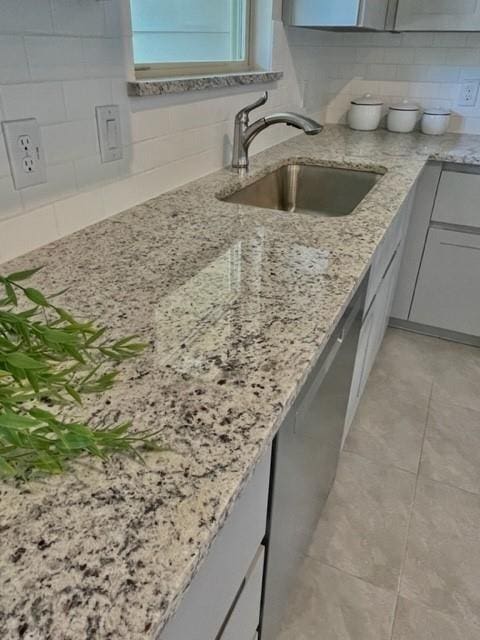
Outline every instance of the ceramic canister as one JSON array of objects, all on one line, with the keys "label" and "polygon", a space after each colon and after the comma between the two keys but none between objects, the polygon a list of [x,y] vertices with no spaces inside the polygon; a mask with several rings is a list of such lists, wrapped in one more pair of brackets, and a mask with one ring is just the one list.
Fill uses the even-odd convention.
[{"label": "ceramic canister", "polygon": [[451,112],[447,109],[439,107],[435,107],[431,108],[425,108],[421,122],[421,129],[424,134],[431,135],[441,135],[447,132],[450,121]]},{"label": "ceramic canister", "polygon": [[407,99],[397,104],[393,105],[389,108],[387,120],[387,126],[388,130],[394,132],[407,133],[414,130],[417,122],[420,111],[418,105],[408,101]]},{"label": "ceramic canister", "polygon": [[370,94],[365,94],[364,96],[352,100],[348,116],[348,123],[351,128],[357,130],[368,131],[377,129],[380,123],[382,112],[383,102],[378,98],[376,98]]}]

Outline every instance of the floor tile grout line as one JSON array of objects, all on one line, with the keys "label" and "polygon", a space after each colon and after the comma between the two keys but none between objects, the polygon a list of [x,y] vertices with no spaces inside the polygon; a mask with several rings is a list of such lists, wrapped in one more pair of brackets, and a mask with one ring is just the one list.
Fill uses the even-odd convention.
[{"label": "floor tile grout line", "polygon": [[424,480],[430,482],[434,484],[440,485],[453,490],[459,491],[468,495],[472,497],[480,498],[480,491],[472,491],[447,482],[435,479],[423,473],[420,477]]},{"label": "floor tile grout line", "polygon": [[[397,600],[400,596],[401,586],[404,573],[408,549],[408,545],[410,534],[417,493],[420,470],[428,423],[432,398],[434,381],[432,379],[431,390],[428,403],[424,426],[422,441],[420,449],[419,459],[413,495],[410,510],[407,527],[405,542],[402,559],[397,586]],[[392,625],[392,634],[390,640],[393,640],[393,634],[394,628]]]},{"label": "floor tile grout line", "polygon": [[335,564],[330,563],[324,559],[321,559],[307,553],[304,557],[304,559],[312,560],[315,562],[330,568],[341,573],[341,574],[360,581],[373,587],[390,593],[395,594],[395,589],[384,586],[379,585],[372,582],[363,577],[356,575],[334,565]]},{"label": "floor tile grout line", "polygon": [[417,471],[413,471],[409,469],[404,468],[392,463],[388,463],[382,462],[377,459],[368,456],[363,453],[360,453],[352,449],[344,448],[341,453],[353,454],[362,458],[372,463],[385,467],[392,468],[398,471],[406,473],[415,476],[417,475]]}]

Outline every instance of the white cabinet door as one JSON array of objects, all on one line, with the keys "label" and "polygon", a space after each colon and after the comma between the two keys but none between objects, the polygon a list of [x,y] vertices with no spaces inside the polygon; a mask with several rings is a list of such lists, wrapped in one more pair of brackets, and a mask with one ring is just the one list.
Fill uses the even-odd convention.
[{"label": "white cabinet door", "polygon": [[198,572],[184,595],[178,611],[159,636],[159,640],[214,640],[218,635],[228,615],[266,532],[266,523],[270,468],[271,449],[269,449],[260,461],[229,516],[213,543],[208,554]]},{"label": "white cabinet door", "polygon": [[256,633],[260,620],[260,612],[264,562],[264,548],[262,545],[259,550],[250,570],[239,598],[224,630],[221,636],[221,640],[251,640]]},{"label": "white cabinet door", "polygon": [[388,325],[401,259],[400,246],[392,259],[387,271],[384,276],[368,312],[364,319],[358,346],[346,420],[342,446],[347,436],[377,355],[382,343]]},{"label": "white cabinet door", "polygon": [[480,336],[480,235],[434,228],[430,228],[414,298],[410,320],[417,323],[474,336]]},{"label": "white cabinet door", "polygon": [[413,197],[412,210],[408,227],[402,261],[392,309],[392,317],[402,320],[408,320],[423,252],[426,240],[431,216],[435,201],[435,196],[441,175],[442,167],[441,163],[427,163],[418,180]]},{"label": "white cabinet door", "polygon": [[395,28],[401,31],[480,31],[480,0],[399,0]]},{"label": "white cabinet door", "polygon": [[468,172],[462,171],[443,170],[440,180],[432,216],[432,221],[454,225],[480,228],[480,175],[469,168]]}]

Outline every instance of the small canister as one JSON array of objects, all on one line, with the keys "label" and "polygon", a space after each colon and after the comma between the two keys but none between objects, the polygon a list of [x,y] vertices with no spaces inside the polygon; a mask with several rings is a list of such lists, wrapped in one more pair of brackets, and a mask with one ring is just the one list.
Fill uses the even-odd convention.
[{"label": "small canister", "polygon": [[447,109],[440,107],[433,107],[431,108],[426,108],[424,111],[421,122],[421,129],[424,134],[431,135],[443,135],[448,129],[450,121],[451,112]]},{"label": "small canister", "polygon": [[400,103],[390,106],[387,119],[387,127],[389,131],[403,133],[408,133],[414,130],[419,116],[419,106],[407,100],[405,100]]},{"label": "small canister", "polygon": [[377,129],[381,121],[383,102],[378,98],[373,97],[370,93],[355,99],[351,101],[351,105],[348,116],[348,121],[350,128],[363,131],[369,131]]}]

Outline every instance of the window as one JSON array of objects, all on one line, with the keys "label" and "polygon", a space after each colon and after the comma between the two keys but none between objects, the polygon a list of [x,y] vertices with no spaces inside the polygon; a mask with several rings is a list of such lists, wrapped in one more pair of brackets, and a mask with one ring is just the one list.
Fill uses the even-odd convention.
[{"label": "window", "polygon": [[190,75],[240,70],[248,68],[248,47],[250,12],[250,0],[131,0],[134,60],[138,77]]}]

